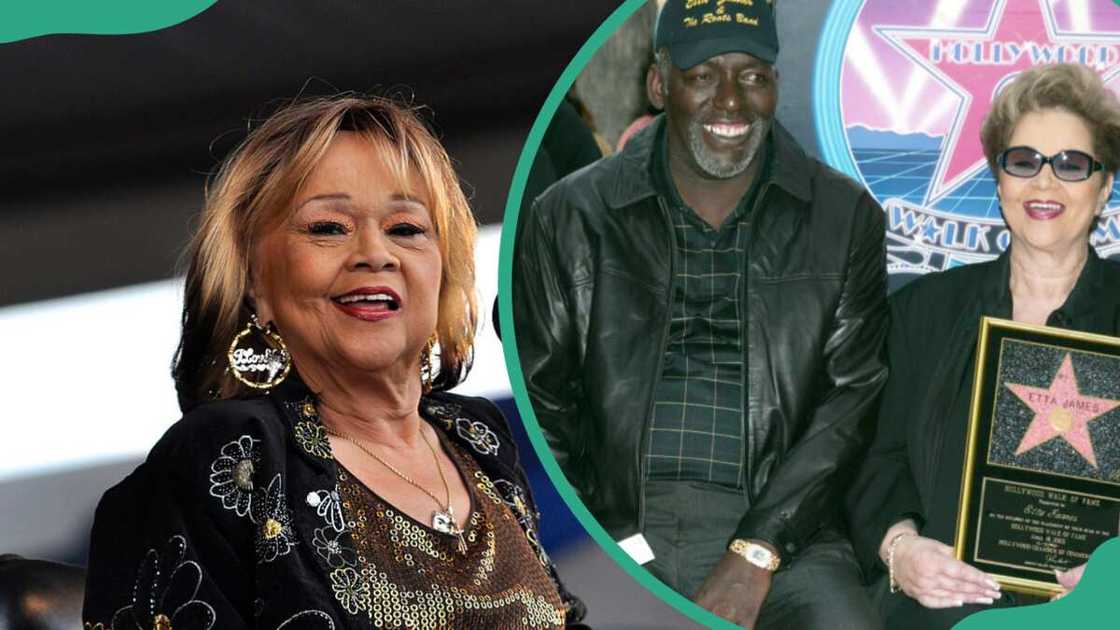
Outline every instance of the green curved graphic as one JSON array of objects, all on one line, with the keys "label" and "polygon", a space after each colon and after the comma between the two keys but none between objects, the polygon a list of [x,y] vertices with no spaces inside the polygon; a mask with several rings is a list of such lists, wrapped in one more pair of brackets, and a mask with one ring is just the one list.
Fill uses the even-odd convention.
[{"label": "green curved graphic", "polygon": [[49,34],[80,34],[117,35],[147,32],[172,26],[192,18],[214,4],[217,0],[27,0],[7,0],[0,9],[0,43],[8,43]]},{"label": "green curved graphic", "polygon": [[954,630],[1052,630],[1056,628],[1096,628],[1111,627],[1109,619],[1115,620],[1115,585],[1120,582],[1120,540],[1113,538],[1102,544],[1091,556],[1081,581],[1073,591],[1058,601],[1038,605],[983,611],[967,618],[954,626]]}]

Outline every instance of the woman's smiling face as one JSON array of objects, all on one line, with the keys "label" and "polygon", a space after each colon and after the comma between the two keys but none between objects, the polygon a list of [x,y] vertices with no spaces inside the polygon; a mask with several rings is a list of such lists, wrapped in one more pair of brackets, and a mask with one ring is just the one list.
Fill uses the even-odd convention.
[{"label": "woman's smiling face", "polygon": [[[1093,173],[1087,180],[1075,182],[1063,181],[1055,176],[1052,165],[1046,163],[1034,177],[1017,177],[1001,171],[997,182],[1003,214],[1015,242],[1031,249],[1064,255],[1087,247],[1090,227],[1102,210],[1112,188],[1113,176],[1102,171]],[[1077,150],[1097,158],[1089,128],[1079,116],[1063,109],[1054,108],[1024,114],[1016,125],[1008,143],[1009,147],[1028,146],[1045,156],[1052,156],[1066,150]]]},{"label": "woman's smiling face", "polygon": [[286,342],[298,369],[307,377],[310,373],[369,372],[395,367],[414,369],[421,351],[436,326],[442,271],[438,237],[426,200],[417,196],[421,187],[415,173],[407,173],[407,181],[401,181],[373,143],[356,133],[342,132],[337,135],[296,196],[285,220],[259,234],[252,252],[252,295],[261,323],[272,321]]}]

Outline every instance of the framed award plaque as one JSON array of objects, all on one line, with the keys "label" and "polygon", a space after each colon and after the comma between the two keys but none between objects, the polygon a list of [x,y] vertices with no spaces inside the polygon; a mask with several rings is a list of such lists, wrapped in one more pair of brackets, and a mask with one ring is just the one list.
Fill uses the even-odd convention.
[{"label": "framed award plaque", "polygon": [[1120,339],[985,317],[981,322],[955,544],[956,557],[992,575],[1006,589],[1044,596],[1060,592],[1053,569],[1067,569],[1085,562],[1100,543],[1120,533]]}]

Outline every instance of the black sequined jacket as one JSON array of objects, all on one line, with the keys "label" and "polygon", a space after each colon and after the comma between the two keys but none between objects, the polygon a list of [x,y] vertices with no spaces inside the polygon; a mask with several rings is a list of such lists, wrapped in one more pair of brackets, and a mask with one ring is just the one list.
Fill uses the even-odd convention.
[{"label": "black sequined jacket", "polygon": [[[370,617],[350,600],[331,556],[337,549],[327,539],[348,543],[349,535],[338,498],[336,465],[310,393],[297,379],[291,378],[267,396],[207,403],[193,409],[167,431],[140,467],[104,495],[98,507],[92,534],[83,617],[87,630],[159,629],[194,630],[257,628],[272,630],[335,630],[372,627]],[[584,614],[584,605],[565,591],[537,536],[539,517],[508,426],[497,407],[485,399],[436,392],[423,398],[419,409],[431,424],[472,454],[518,521],[533,550],[558,587],[566,608],[567,625],[575,628]]]}]

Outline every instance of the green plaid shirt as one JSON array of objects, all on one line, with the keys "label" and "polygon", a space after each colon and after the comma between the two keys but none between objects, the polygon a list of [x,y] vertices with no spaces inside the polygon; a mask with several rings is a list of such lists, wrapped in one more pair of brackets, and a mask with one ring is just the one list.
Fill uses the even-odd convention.
[{"label": "green plaid shirt", "polygon": [[[737,488],[744,486],[743,447],[745,424],[744,333],[741,324],[744,313],[741,303],[746,256],[747,217],[761,185],[755,183],[717,231],[709,225],[681,200],[668,173],[663,135],[655,152],[655,181],[669,203],[675,239],[670,328],[659,381],[655,385],[647,458],[647,479],[701,481]],[[757,182],[763,181],[767,173],[765,168]]]}]

